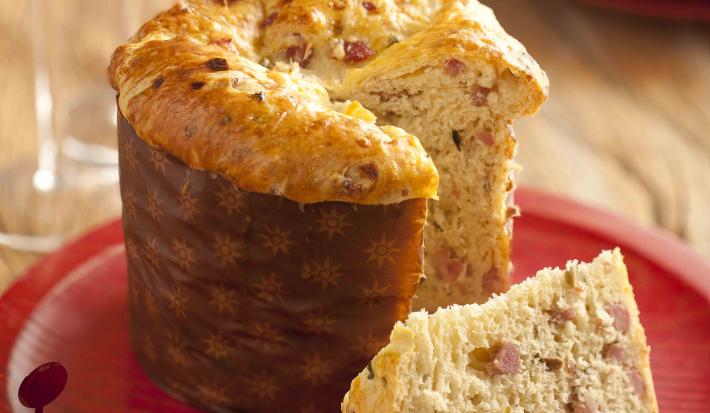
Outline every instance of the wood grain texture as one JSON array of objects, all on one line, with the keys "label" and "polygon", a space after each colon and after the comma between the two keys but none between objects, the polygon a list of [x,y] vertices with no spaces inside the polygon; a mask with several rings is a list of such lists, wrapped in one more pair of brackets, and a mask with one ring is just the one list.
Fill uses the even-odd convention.
[{"label": "wood grain texture", "polygon": [[[517,122],[517,133],[520,144],[518,160],[523,167],[517,178],[520,183],[571,197],[593,205],[612,210],[638,222],[664,227],[685,240],[706,258],[710,256],[710,133],[710,27],[699,23],[668,21],[617,14],[567,0],[483,0],[494,8],[503,26],[524,43],[550,77],[551,96],[538,116]],[[28,3],[24,0],[0,2],[0,62],[0,170],[20,159],[31,159],[35,150],[34,110]],[[14,252],[0,247],[0,291],[39,256]],[[94,203],[75,205],[74,232],[82,232],[99,220],[102,211]],[[92,33],[98,39],[105,38],[99,29]],[[3,193],[0,202],[11,202],[10,197]],[[28,214],[15,219],[32,219]]]}]

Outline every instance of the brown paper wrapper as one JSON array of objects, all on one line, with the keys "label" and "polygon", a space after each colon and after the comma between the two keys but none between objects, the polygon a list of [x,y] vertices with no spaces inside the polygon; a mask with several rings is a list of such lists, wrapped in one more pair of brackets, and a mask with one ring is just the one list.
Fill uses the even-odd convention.
[{"label": "brown paper wrapper", "polygon": [[334,201],[303,205],[281,197],[242,191],[218,174],[192,169],[163,151],[148,147],[119,113],[120,188],[123,201],[123,223],[128,264],[132,342],[136,356],[152,380],[176,398],[214,412],[336,412],[350,382],[387,341],[393,324],[407,315],[422,272],[422,230],[426,212],[426,200],[415,199],[388,206],[366,206]]}]

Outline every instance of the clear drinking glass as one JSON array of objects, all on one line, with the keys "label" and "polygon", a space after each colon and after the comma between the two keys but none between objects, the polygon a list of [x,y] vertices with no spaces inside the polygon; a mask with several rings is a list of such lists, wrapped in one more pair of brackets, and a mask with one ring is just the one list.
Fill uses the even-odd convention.
[{"label": "clear drinking glass", "polygon": [[107,81],[107,69],[112,51],[140,27],[141,23],[172,2],[161,0],[105,1],[89,0],[27,0],[34,83],[27,86],[27,93],[33,93],[35,104],[35,131],[19,126],[11,138],[37,147],[33,159],[16,159],[0,168],[0,243],[15,249],[43,252],[55,249],[71,236],[121,213],[117,182],[116,117],[115,93]]}]

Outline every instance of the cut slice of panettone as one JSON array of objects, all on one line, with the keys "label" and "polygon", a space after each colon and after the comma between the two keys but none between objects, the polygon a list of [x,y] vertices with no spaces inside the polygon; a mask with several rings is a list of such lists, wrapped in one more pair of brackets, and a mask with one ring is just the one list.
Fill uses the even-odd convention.
[{"label": "cut slice of panettone", "polygon": [[353,381],[342,405],[342,413],[497,412],[517,413],[552,412],[591,413],[596,412],[658,412],[649,362],[649,350],[621,253],[617,250],[604,252],[591,263],[568,262],[566,269],[543,269],[533,278],[511,288],[508,293],[494,297],[482,305],[451,306],[428,316],[424,311],[412,313],[406,321],[395,326],[389,343]]},{"label": "cut slice of panettone", "polygon": [[420,287],[413,305],[431,311],[453,304],[484,303],[492,293],[502,293],[508,289],[512,223],[519,210],[512,204],[514,157],[517,143],[513,131],[513,120],[536,113],[547,96],[548,79],[523,45],[505,32],[496,19],[492,10],[475,0],[448,0],[425,28],[382,51],[372,63],[348,73],[339,94],[360,102],[384,123],[395,125],[418,137],[435,164],[440,176],[438,201],[430,200],[425,234],[425,281]]}]

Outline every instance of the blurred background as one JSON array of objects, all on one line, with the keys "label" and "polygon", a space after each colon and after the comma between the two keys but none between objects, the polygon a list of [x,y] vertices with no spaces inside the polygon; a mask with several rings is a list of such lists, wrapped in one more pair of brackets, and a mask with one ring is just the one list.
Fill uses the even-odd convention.
[{"label": "blurred background", "polygon": [[[551,82],[550,99],[537,116],[516,122],[519,145],[518,162],[524,166],[517,179],[523,185],[571,197],[585,203],[613,211],[637,222],[663,227],[683,239],[699,253],[710,259],[710,23],[710,3],[705,0],[482,0],[493,8],[506,30],[523,42],[547,73]],[[174,2],[170,0],[0,0],[0,231],[0,292],[42,254],[83,232],[120,215],[116,170],[114,96],[105,75],[111,51],[151,16]]]}]

